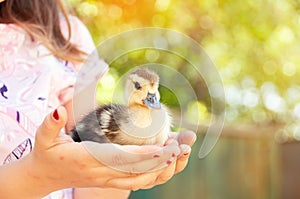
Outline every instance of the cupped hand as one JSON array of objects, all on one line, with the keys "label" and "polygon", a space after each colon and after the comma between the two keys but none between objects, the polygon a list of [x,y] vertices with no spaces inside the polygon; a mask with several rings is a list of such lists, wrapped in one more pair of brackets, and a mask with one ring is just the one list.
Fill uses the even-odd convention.
[{"label": "cupped hand", "polygon": [[190,131],[181,131],[183,132],[177,133],[173,132],[169,133],[169,141],[168,139],[167,143],[177,142],[176,141],[178,142],[181,149],[181,153],[180,154],[177,158],[176,165],[175,173],[181,172],[186,166],[188,162],[189,156],[190,158],[191,148],[196,140],[196,135],[194,132]]},{"label": "cupped hand", "polygon": [[101,155],[102,161],[97,160],[89,153],[89,143],[74,143],[69,136],[60,134],[60,130],[65,126],[67,119],[67,115],[66,111],[63,107],[59,107],[56,112],[48,115],[37,131],[34,149],[27,157],[30,162],[31,167],[28,172],[31,176],[39,181],[39,183],[48,185],[50,191],[71,187],[91,187],[114,188],[130,190],[145,189],[165,182],[171,178],[175,173],[180,171],[185,167],[190,151],[190,146],[194,141],[195,136],[190,133],[181,133],[177,136],[173,135],[169,137],[172,142],[163,147],[151,145],[143,146],[123,146],[112,144],[96,144]]}]

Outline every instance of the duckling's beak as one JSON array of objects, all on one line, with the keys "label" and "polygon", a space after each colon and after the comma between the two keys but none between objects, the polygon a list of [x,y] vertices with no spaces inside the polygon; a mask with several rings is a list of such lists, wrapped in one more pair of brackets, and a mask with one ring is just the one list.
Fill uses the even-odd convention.
[{"label": "duckling's beak", "polygon": [[157,99],[156,95],[154,94],[152,94],[148,92],[147,96],[145,100],[143,100],[144,104],[151,109],[159,109],[161,108],[161,104],[160,103]]}]

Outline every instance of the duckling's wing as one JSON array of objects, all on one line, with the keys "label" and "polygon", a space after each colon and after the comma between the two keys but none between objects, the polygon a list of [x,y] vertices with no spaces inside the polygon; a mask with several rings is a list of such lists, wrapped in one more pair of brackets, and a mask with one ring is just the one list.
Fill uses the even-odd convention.
[{"label": "duckling's wing", "polygon": [[118,140],[122,137],[121,135],[122,133],[120,129],[120,125],[128,123],[128,112],[125,106],[115,104],[105,105],[99,107],[94,111],[90,112],[89,114],[82,118],[82,119],[71,132],[71,136],[75,142],[88,141],[92,141],[102,143],[110,142],[117,143],[122,143]]},{"label": "duckling's wing", "polygon": [[128,115],[126,110],[127,110],[125,106],[114,104],[109,104],[111,105],[107,105],[103,106],[96,110],[97,117],[100,122],[100,126],[102,131],[111,142],[118,143],[117,139],[121,136],[119,135],[122,133],[120,129],[120,125],[128,122],[128,118],[126,114]]},{"label": "duckling's wing", "polygon": [[82,120],[77,123],[75,128],[71,130],[70,134],[72,138],[75,142],[88,141],[92,141],[96,142],[103,143],[109,142],[101,129],[100,120],[98,119],[96,111],[93,111],[91,112],[82,118]]}]

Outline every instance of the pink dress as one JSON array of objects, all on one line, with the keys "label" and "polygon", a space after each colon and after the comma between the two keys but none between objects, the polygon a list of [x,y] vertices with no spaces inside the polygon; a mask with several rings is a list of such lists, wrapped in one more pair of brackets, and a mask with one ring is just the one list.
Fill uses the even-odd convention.
[{"label": "pink dress", "polygon": [[[25,156],[32,150],[36,130],[48,113],[52,111],[61,104],[71,99],[73,95],[73,89],[77,74],[81,66],[80,65],[74,66],[66,61],[58,60],[55,56],[49,55],[49,51],[41,43],[32,40],[26,32],[17,26],[12,24],[0,24],[0,165],[9,163]],[[96,49],[88,31],[84,25],[75,17],[70,16],[72,35],[71,42],[75,44],[83,51],[90,53]],[[44,198],[51,199],[72,199],[72,189],[65,189],[51,194]],[[107,70],[107,66],[103,61],[99,60],[100,65],[103,69],[103,72]],[[67,26],[63,21],[61,24],[62,32],[67,32]]]}]

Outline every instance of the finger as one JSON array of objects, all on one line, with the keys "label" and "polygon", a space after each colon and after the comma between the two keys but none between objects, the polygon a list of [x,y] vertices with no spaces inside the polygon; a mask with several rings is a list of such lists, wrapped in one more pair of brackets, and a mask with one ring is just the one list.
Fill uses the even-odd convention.
[{"label": "finger", "polygon": [[171,164],[165,169],[162,169],[154,172],[150,172],[124,178],[114,178],[110,180],[107,182],[108,186],[112,186],[113,187],[117,186],[121,189],[131,190],[146,189],[151,188],[154,186],[165,183],[166,182],[171,179],[174,174],[176,166],[175,162]]},{"label": "finger", "polygon": [[135,191],[140,189],[144,189],[152,185],[155,185],[158,175],[160,175],[162,171],[157,171],[155,172],[150,172],[137,175],[133,176],[126,177],[122,178],[113,178],[108,181],[106,185],[109,187],[117,187],[120,189],[131,190]]},{"label": "finger", "polygon": [[135,191],[144,187],[149,183],[154,182],[156,178],[157,177],[152,175],[154,174],[148,173],[144,173],[146,174],[141,174],[136,176],[121,178],[113,178],[106,182],[106,187],[112,187],[110,188],[118,187],[118,189],[128,190],[132,190]]},{"label": "finger", "polygon": [[134,145],[130,146],[122,146],[117,144],[105,143],[99,143],[88,141],[83,141],[85,142],[81,142],[81,143],[90,154],[95,158],[100,161],[109,164],[115,163],[116,164],[124,164],[133,163],[145,160],[146,159],[150,159],[156,154],[161,154],[163,148],[158,146],[153,145],[145,146],[138,146]]},{"label": "finger", "polygon": [[176,141],[172,144],[165,147],[151,146],[121,146],[121,145],[106,143],[108,144],[100,144],[98,143],[85,141],[81,143],[90,154],[96,159],[102,163],[110,167],[124,172],[135,173],[141,173],[156,170],[162,168],[161,165],[166,166],[166,162],[172,157],[175,157],[179,155],[181,151],[177,142]]},{"label": "finger", "polygon": [[64,107],[61,106],[51,113],[52,114],[47,115],[43,122],[37,130],[35,141],[35,145],[41,147],[45,148],[49,147],[58,136],[61,130],[65,125],[67,120],[67,113]]},{"label": "finger", "polygon": [[170,139],[177,139],[177,137],[179,134],[179,132],[169,132],[168,137]]},{"label": "finger", "polygon": [[176,167],[176,161],[173,161],[168,167],[164,169],[162,173],[160,174],[156,180],[155,184],[149,184],[148,187],[151,186],[162,184],[163,184],[169,180],[171,179],[174,174]]},{"label": "finger", "polygon": [[194,132],[186,130],[187,131],[179,132],[180,133],[176,132],[170,132],[168,135],[168,139],[165,144],[166,145],[172,142],[174,141],[172,140],[178,140],[179,144],[187,144],[191,146],[193,145],[196,139],[196,134]]},{"label": "finger", "polygon": [[133,173],[140,173],[157,171],[169,166],[172,162],[175,162],[176,157],[181,153],[180,149],[177,142],[175,142],[171,144],[163,148],[163,149],[160,154],[156,153],[152,158],[137,162],[129,164],[119,165],[117,167],[124,171],[131,169],[130,172]]},{"label": "finger", "polygon": [[162,147],[155,145],[145,145],[141,146],[135,145],[124,145],[120,148],[125,151],[129,153],[136,154],[150,154],[158,152],[162,150]]},{"label": "finger", "polygon": [[176,165],[175,173],[181,172],[186,166],[188,162],[188,159],[190,155],[191,151],[191,149],[189,145],[183,145],[185,144],[181,145],[180,144],[181,152],[181,153],[177,160]]},{"label": "finger", "polygon": [[182,131],[184,132],[180,132],[177,137],[177,139],[180,145],[181,144],[185,144],[191,146],[193,145],[196,140],[196,134],[194,132],[190,131]]},{"label": "finger", "polygon": [[[164,144],[164,146],[166,146],[170,144],[175,141],[177,142],[177,137],[169,137]],[[178,134],[177,132],[176,134]]]},{"label": "finger", "polygon": [[[159,164],[161,165],[156,166],[153,170],[153,171],[158,169],[163,169],[167,167],[171,164],[175,162],[176,162],[178,156],[182,153],[180,147],[179,150],[180,148],[180,152],[179,154],[177,153],[172,153],[169,157],[168,159],[164,159],[164,161]],[[167,151],[170,146],[170,149],[168,150],[170,150],[172,146],[178,146],[178,143],[175,139],[174,141],[165,147],[165,150]],[[169,154],[166,152],[165,152],[165,154]]]}]

